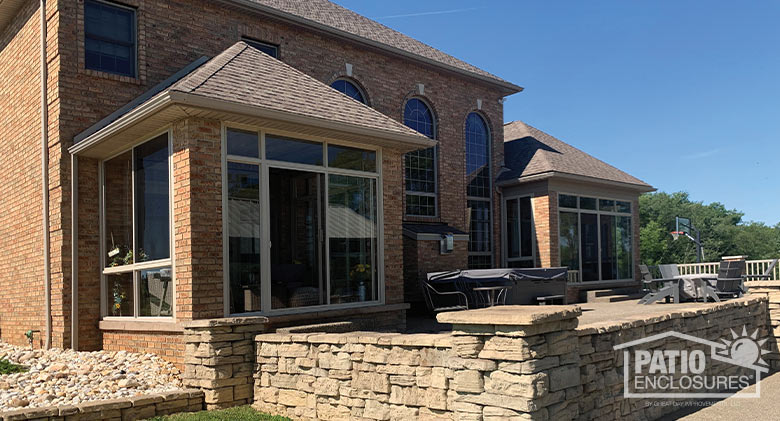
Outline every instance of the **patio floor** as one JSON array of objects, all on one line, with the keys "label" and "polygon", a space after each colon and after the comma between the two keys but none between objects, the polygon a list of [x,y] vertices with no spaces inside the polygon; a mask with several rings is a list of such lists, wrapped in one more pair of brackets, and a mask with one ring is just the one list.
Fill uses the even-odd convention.
[{"label": "patio floor", "polygon": [[713,307],[718,305],[718,303],[710,303],[692,302],[677,304],[656,303],[647,305],[637,304],[637,300],[607,303],[582,303],[578,304],[582,310],[582,314],[579,318],[579,328],[592,327],[596,325],[611,324],[626,322],[655,317],[660,317],[673,312],[681,312],[697,310],[706,307]]}]

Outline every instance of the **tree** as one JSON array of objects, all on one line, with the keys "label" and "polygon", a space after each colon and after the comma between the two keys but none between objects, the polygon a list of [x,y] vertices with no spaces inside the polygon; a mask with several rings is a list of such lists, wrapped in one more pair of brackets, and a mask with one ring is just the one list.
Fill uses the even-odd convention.
[{"label": "tree", "polygon": [[736,210],[729,210],[723,204],[716,202],[708,204],[691,201],[688,194],[684,192],[668,193],[661,192],[642,195],[640,199],[640,242],[642,262],[647,264],[680,263],[691,263],[696,261],[696,251],[694,243],[683,238],[675,242],[670,234],[675,228],[675,217],[680,216],[690,218],[694,226],[700,231],[704,257],[704,261],[719,261],[722,256],[733,255],[747,255],[749,259],[764,259],[780,257],[780,223],[772,228],[762,223],[742,221],[743,213]]}]

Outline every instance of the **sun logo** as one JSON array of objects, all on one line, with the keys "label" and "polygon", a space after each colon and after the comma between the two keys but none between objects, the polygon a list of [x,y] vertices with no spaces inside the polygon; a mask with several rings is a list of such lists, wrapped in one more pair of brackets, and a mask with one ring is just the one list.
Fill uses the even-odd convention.
[{"label": "sun logo", "polygon": [[732,340],[721,338],[721,341],[725,344],[726,348],[723,353],[736,363],[744,367],[750,367],[756,364],[767,366],[767,362],[761,356],[772,352],[761,348],[768,340],[768,338],[758,340],[758,328],[749,336],[745,325],[743,327],[741,335],[731,329]]}]

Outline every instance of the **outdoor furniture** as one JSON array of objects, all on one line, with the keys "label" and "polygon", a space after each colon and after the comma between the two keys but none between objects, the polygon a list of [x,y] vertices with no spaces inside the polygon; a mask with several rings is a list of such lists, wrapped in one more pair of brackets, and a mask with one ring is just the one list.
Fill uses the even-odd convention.
[{"label": "outdoor furniture", "polygon": [[640,265],[640,271],[643,277],[642,281],[645,288],[649,291],[643,298],[639,300],[639,304],[650,304],[663,300],[668,303],[672,300],[675,304],[680,302],[680,279],[673,277],[668,278],[664,277],[660,278],[653,278],[651,273],[646,265]]},{"label": "outdoor furniture", "polygon": [[714,287],[716,296],[720,298],[737,298],[742,296],[747,290],[744,284],[746,267],[746,260],[721,261],[717,277],[714,281],[710,280]]},{"label": "outdoor furniture", "polygon": [[670,279],[675,278],[680,276],[679,270],[677,264],[666,264],[662,265],[658,265],[658,268],[661,274],[661,279]]},{"label": "outdoor furniture", "polygon": [[505,304],[507,296],[507,291],[513,287],[510,285],[499,285],[497,286],[476,287],[472,289],[476,294],[479,299],[477,303],[477,307],[492,307],[496,305],[501,305]]},{"label": "outdoor furniture", "polygon": [[457,283],[452,279],[453,275],[458,276],[461,271],[453,272],[439,272],[427,274],[427,280],[421,280],[423,293],[428,309],[433,313],[464,310],[468,309],[468,298],[465,293],[457,289]]}]

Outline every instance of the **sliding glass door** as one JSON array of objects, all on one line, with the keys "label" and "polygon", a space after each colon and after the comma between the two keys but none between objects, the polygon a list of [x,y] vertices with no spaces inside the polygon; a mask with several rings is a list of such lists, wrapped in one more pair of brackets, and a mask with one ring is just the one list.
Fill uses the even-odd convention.
[{"label": "sliding glass door", "polygon": [[282,311],[325,306],[349,306],[381,300],[381,278],[379,182],[377,151],[245,131],[226,129],[226,190],[227,274],[226,283],[230,304],[227,313],[232,314]]}]

